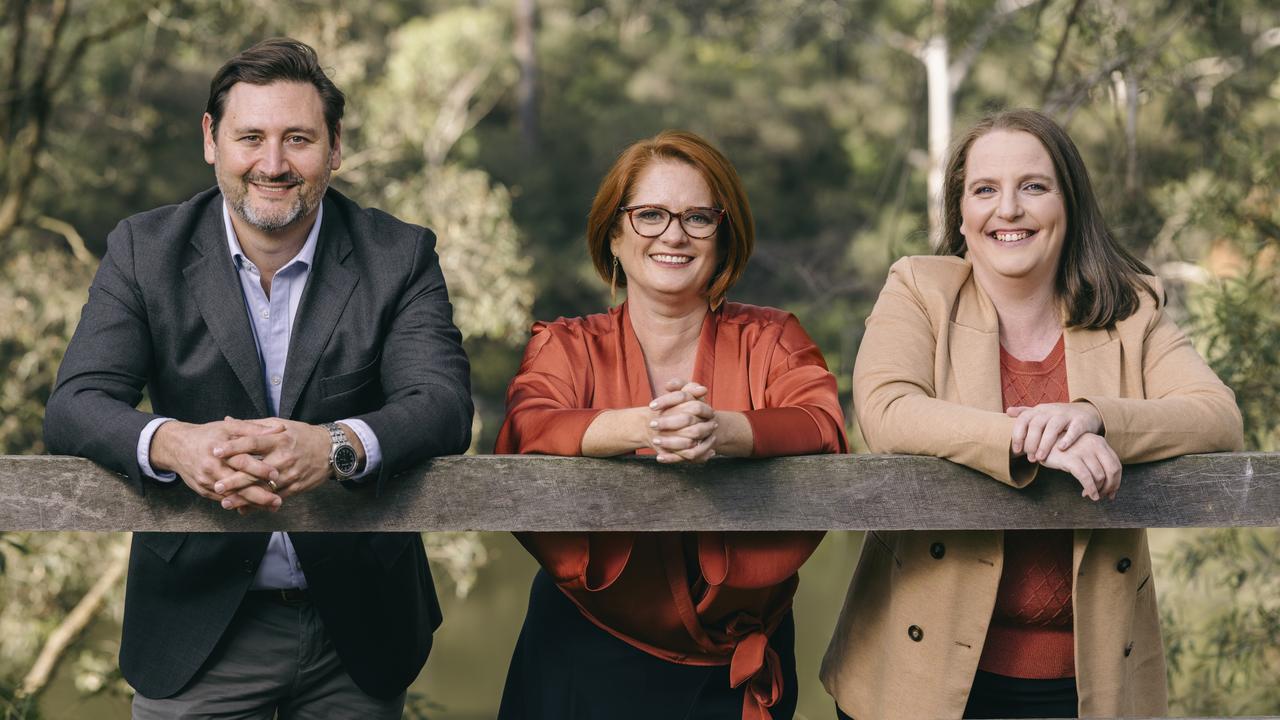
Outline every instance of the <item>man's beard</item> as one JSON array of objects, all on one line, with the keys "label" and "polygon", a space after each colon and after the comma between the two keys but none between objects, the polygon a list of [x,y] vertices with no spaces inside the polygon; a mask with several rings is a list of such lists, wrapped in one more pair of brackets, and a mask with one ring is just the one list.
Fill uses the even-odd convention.
[{"label": "man's beard", "polygon": [[[240,178],[234,187],[229,187],[219,179],[220,188],[230,208],[242,219],[261,232],[272,232],[281,230],[314,211],[327,184],[327,176],[318,185],[309,184],[298,174],[286,173],[275,177],[248,174]],[[264,208],[256,207],[249,200],[249,184],[254,182],[267,183],[292,183],[297,190],[290,207],[281,207],[271,205]]]}]

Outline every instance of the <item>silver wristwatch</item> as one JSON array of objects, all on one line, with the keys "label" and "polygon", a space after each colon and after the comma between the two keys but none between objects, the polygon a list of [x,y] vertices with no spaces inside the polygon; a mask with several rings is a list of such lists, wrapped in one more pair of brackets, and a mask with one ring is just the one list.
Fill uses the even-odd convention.
[{"label": "silver wristwatch", "polygon": [[356,474],[358,466],[358,456],[355,449],[350,443],[346,434],[342,427],[335,423],[327,423],[322,426],[329,432],[331,440],[331,449],[329,459],[329,463],[335,475],[338,480],[348,480]]}]

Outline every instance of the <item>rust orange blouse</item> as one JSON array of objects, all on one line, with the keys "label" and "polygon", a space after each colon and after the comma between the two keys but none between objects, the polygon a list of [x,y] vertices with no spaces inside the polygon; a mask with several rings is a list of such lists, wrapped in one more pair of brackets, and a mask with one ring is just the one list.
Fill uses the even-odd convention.
[{"label": "rust orange blouse", "polygon": [[[823,532],[764,532],[616,533],[584,532],[576,533],[522,533],[517,536],[591,622],[637,648],[671,662],[696,665],[729,665],[732,686],[748,683],[743,718],[767,718],[781,691],[782,681],[776,653],[768,645],[768,638],[790,607],[798,581],[797,570],[821,541]],[[743,412],[753,429],[755,457],[847,451],[847,442],[835,382],[819,350],[792,314],[769,308],[727,302],[703,322],[692,380],[708,387],[707,403],[717,410]],[[625,304],[604,314],[535,324],[519,372],[508,387],[507,416],[497,439],[496,452],[580,456],[583,435],[599,412],[646,405],[653,399],[642,350],[632,328]]]}]

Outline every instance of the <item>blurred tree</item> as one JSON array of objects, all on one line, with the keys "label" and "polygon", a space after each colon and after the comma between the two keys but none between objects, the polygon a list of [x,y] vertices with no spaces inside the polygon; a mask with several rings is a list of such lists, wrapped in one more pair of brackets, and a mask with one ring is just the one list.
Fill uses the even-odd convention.
[{"label": "blurred tree", "polygon": [[69,0],[41,3],[19,0],[6,4],[5,12],[0,15],[0,38],[8,49],[0,65],[0,80],[4,86],[0,94],[0,239],[8,236],[15,227],[27,220],[28,203],[46,145],[54,114],[70,100],[67,90],[80,71],[88,51],[110,41],[143,24],[156,4],[122,3],[96,7],[77,13]]}]

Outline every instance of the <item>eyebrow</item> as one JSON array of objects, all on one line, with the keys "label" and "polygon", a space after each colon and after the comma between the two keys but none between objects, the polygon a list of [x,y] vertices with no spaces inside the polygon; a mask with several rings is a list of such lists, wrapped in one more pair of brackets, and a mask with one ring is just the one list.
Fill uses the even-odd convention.
[{"label": "eyebrow", "polygon": [[[1031,173],[1020,177],[1018,181],[1020,184],[1029,180],[1036,180],[1044,182],[1047,184],[1054,184],[1054,179],[1050,176],[1038,173]],[[970,188],[980,184],[998,184],[998,181],[992,178],[977,178],[966,184],[965,188]]]},{"label": "eyebrow", "polygon": [[[295,134],[320,135],[319,129],[303,126],[293,126],[285,128],[281,133],[285,135]],[[238,127],[231,130],[232,135],[256,134],[259,135],[265,135],[270,134],[261,129],[253,127]]]}]

